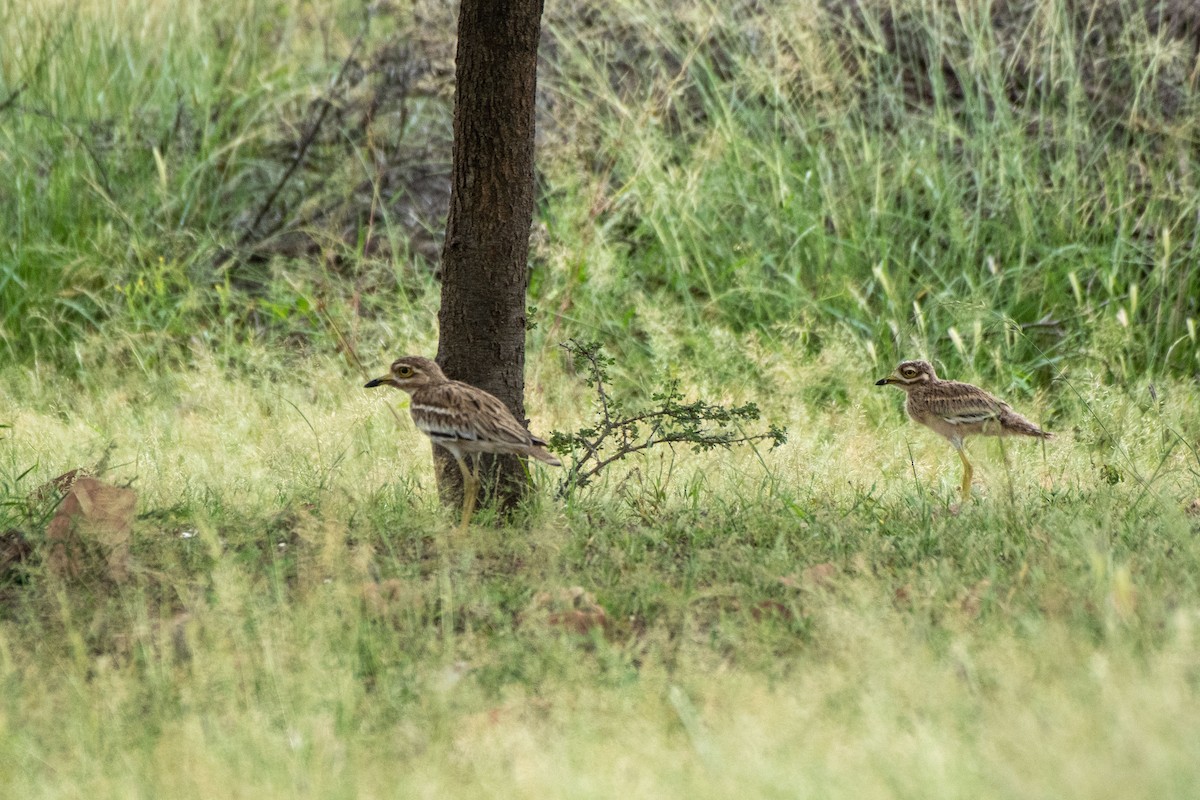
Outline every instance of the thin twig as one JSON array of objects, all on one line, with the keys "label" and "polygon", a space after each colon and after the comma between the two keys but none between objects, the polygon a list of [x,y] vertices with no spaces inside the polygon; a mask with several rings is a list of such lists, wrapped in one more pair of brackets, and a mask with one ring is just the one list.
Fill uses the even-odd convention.
[{"label": "thin twig", "polygon": [[301,140],[295,156],[292,162],[277,182],[263,203],[253,221],[238,242],[239,247],[243,247],[253,239],[259,226],[273,206],[281,191],[304,161],[308,150],[315,140],[333,104],[330,96],[342,83],[363,41],[361,33],[353,44],[330,88],[329,93],[318,102],[320,110],[312,125]]},{"label": "thin twig", "polygon": [[28,87],[28,81],[24,82],[9,94],[9,96],[2,101],[0,101],[0,113],[6,110],[10,107],[15,104],[20,95],[24,93]]}]

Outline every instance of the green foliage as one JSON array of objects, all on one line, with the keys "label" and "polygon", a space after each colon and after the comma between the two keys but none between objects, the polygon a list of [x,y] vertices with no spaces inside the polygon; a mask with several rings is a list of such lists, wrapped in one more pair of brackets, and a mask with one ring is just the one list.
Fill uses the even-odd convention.
[{"label": "green foliage", "polygon": [[687,403],[677,381],[668,382],[665,389],[651,396],[652,408],[627,410],[622,402],[610,394],[608,368],[615,360],[604,355],[601,343],[571,340],[560,345],[572,360],[584,363],[590,383],[596,390],[595,422],[573,432],[553,431],[549,441],[550,450],[571,457],[558,493],[565,495],[588,484],[607,467],[628,457],[661,446],[687,445],[694,453],[768,440],[775,449],[786,442],[786,428],[772,424],[765,433],[745,433],[744,425],[760,420],[759,407],[753,403],[735,406],[713,404],[700,400]]},{"label": "green foliage", "polygon": [[[61,3],[54,13],[26,3],[0,3],[5,42],[0,49],[0,161],[12,178],[0,192],[0,345],[13,359],[33,356],[61,363],[82,362],[79,341],[102,330],[110,342],[120,335],[155,329],[159,342],[124,337],[133,357],[143,363],[187,346],[194,335],[244,336],[246,328],[286,339],[295,327],[280,322],[279,294],[288,289],[286,256],[320,254],[329,262],[385,249],[410,252],[392,215],[405,213],[407,174],[371,173],[369,151],[385,150],[402,162],[442,133],[439,118],[447,103],[420,98],[421,89],[381,86],[384,73],[403,83],[418,55],[392,54],[389,25],[378,36],[350,4],[333,10],[314,28],[306,5],[292,0],[264,0],[235,4],[138,0],[115,11],[102,3]],[[335,306],[379,289],[411,288],[403,271],[370,262],[327,299]],[[329,199],[359,193],[366,179],[371,208],[345,210]],[[350,40],[356,35],[374,50],[366,77]],[[239,331],[226,330],[230,301],[240,310]]]},{"label": "green foliage", "polygon": [[1120,469],[1108,463],[1100,465],[1100,473],[1103,480],[1110,485],[1114,485],[1123,481],[1124,477]]},{"label": "green foliage", "polygon": [[[915,353],[935,353],[955,367],[989,372],[1014,363],[1046,381],[1065,365],[1098,358],[1091,343],[1105,336],[1104,363],[1123,381],[1140,372],[1195,372],[1199,289],[1194,263],[1200,193],[1180,189],[1180,164],[1194,165],[1196,86],[1154,58],[1184,65],[1195,44],[1150,30],[1139,16],[1076,18],[1067,3],[1041,14],[1020,3],[966,10],[947,4],[858,4],[823,9],[803,2],[768,8],[699,3],[686,15],[653,6],[631,16],[566,14],[549,24],[561,49],[551,68],[551,86],[562,94],[571,129],[587,133],[561,171],[585,172],[582,194],[594,191],[590,252],[611,250],[614,287],[640,286],[677,304],[693,320],[766,331],[783,320],[823,328],[837,321],[870,343],[885,362]],[[1157,82],[1176,99],[1170,106],[1148,102],[1146,88]],[[634,34],[647,26],[656,33],[651,41]]]},{"label": "green foliage", "polygon": [[[1197,92],[1183,67],[1194,62],[1172,15],[1086,14],[1067,4],[1006,4],[967,9],[938,2],[821,6],[799,1],[770,8],[699,1],[685,10],[637,3],[600,17],[570,3],[548,11],[540,158],[544,239],[536,238],[531,293],[542,308],[570,308],[571,335],[637,342],[652,334],[627,299],[676,312],[675,323],[773,338],[781,329],[805,331],[798,344],[816,354],[830,336],[854,336],[881,362],[921,353],[939,358],[951,370],[1007,378],[1014,364],[1026,389],[1083,362],[1125,382],[1142,373],[1191,375],[1198,369],[1197,196],[1192,189]],[[364,20],[355,8],[336,5],[318,22],[304,4],[263,0],[234,7],[140,1],[114,15],[92,4],[66,4],[55,15],[13,2],[0,8],[7,41],[0,87],[0,140],[10,181],[0,211],[0,339],[11,356],[78,362],[81,336],[157,323],[181,345],[196,330],[227,338],[229,297],[240,310],[233,327],[333,346],[333,339],[282,318],[279,303],[297,253],[321,263],[304,294],[348,327],[354,314],[383,312],[376,298],[427,292],[426,258],[435,258],[444,195],[427,176],[444,174],[450,98],[436,87],[452,53],[452,41],[427,35],[448,20],[382,7]],[[169,291],[131,304],[112,288],[160,280]]]}]

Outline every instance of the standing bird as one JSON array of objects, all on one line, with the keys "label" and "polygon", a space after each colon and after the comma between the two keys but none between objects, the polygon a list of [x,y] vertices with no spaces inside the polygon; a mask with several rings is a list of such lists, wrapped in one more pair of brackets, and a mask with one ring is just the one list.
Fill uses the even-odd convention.
[{"label": "standing bird", "polygon": [[960,382],[939,379],[930,363],[920,360],[902,362],[889,376],[877,381],[876,385],[896,385],[907,393],[906,410],[911,418],[947,438],[957,451],[964,467],[961,491],[965,502],[969,497],[973,468],[965,453],[963,437],[974,434],[1001,436],[1008,435],[1023,435],[1046,439],[1052,436],[1014,411],[1009,405],[976,386]]},{"label": "standing bird", "polygon": [[[479,453],[513,454],[530,456],[553,466],[561,466],[561,462],[545,449],[546,442],[530,433],[495,395],[463,382],[448,379],[434,361],[420,356],[404,356],[393,362],[388,375],[366,382],[365,388],[390,385],[408,392],[411,396],[410,413],[416,427],[455,458],[463,477],[463,506],[460,530],[465,530],[475,507],[479,484]],[[469,468],[465,460],[468,455],[472,456],[474,469]]]}]

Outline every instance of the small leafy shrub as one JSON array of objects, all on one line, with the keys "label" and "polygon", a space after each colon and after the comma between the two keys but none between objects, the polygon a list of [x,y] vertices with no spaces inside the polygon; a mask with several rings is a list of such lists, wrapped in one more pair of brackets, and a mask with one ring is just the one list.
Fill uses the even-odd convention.
[{"label": "small leafy shrub", "polygon": [[747,433],[744,425],[760,421],[760,410],[755,403],[727,407],[700,400],[688,402],[676,382],[669,382],[662,392],[652,395],[650,408],[626,409],[621,401],[611,396],[606,387],[608,376],[607,369],[615,360],[603,354],[599,342],[583,342],[573,339],[561,344],[571,357],[586,364],[590,382],[597,389],[595,423],[572,432],[554,431],[550,438],[549,449],[569,457],[569,465],[558,492],[564,495],[587,485],[608,466],[627,457],[658,446],[684,444],[698,451],[768,440],[774,448],[786,442],[787,433],[784,427],[772,424],[764,431]]}]

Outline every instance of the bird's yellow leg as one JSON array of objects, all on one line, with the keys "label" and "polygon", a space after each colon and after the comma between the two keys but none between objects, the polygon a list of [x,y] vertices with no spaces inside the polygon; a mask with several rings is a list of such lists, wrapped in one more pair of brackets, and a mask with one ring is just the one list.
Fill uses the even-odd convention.
[{"label": "bird's yellow leg", "polygon": [[970,497],[970,489],[973,476],[973,467],[966,455],[964,446],[957,443],[956,448],[962,462],[964,469],[961,490],[963,502],[967,501]]},{"label": "bird's yellow leg", "polygon": [[463,502],[462,517],[459,528],[459,532],[465,532],[475,507],[478,489],[478,482],[477,469],[473,472],[464,459],[459,457],[456,458],[463,480]]}]

